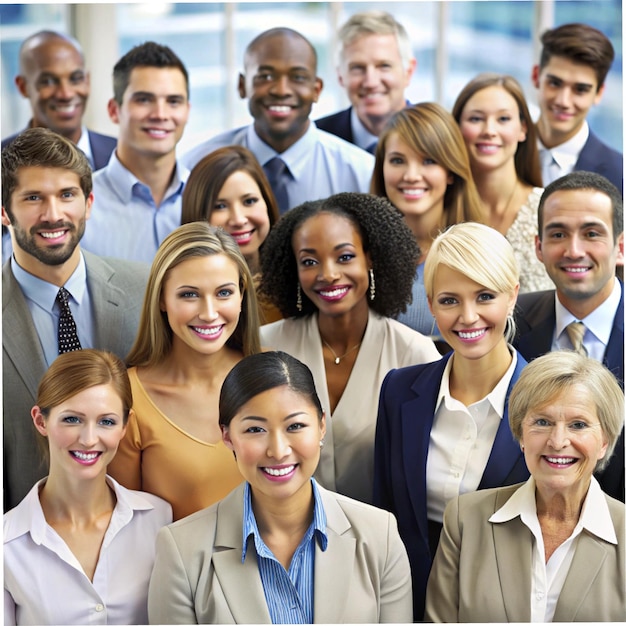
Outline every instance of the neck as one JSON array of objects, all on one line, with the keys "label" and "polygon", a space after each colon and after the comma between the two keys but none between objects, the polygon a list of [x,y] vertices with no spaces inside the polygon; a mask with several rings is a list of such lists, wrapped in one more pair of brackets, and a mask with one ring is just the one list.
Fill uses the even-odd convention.
[{"label": "neck", "polygon": [[308,130],[311,122],[308,118],[300,129],[287,135],[272,136],[260,130],[256,123],[254,125],[255,131],[261,140],[263,141],[273,149],[280,154],[284,152],[304,136]]},{"label": "neck", "polygon": [[80,260],[80,248],[77,246],[69,259],[64,263],[60,265],[48,265],[40,261],[17,246],[13,238],[13,253],[18,264],[21,268],[30,274],[44,281],[59,287],[64,285],[76,269]]},{"label": "neck", "polygon": [[252,506],[260,533],[263,537],[278,531],[293,534],[300,533],[304,534],[311,523],[313,518],[314,500],[312,484],[309,480],[298,491],[288,498],[284,499],[279,499],[265,496],[252,490]]},{"label": "neck", "polygon": [[545,147],[549,149],[561,145],[576,135],[582,127],[584,121],[569,132],[565,133],[554,130],[541,115],[536,125],[536,126],[540,140]]},{"label": "neck", "polygon": [[254,276],[260,273],[259,250],[252,254],[244,257],[250,270],[250,273]]},{"label": "neck", "polygon": [[444,207],[443,201],[432,208],[424,214],[417,215],[409,214],[403,214],[406,223],[412,232],[417,242],[421,252],[421,256],[425,257],[434,239],[441,231],[445,229]]},{"label": "neck", "polygon": [[581,299],[571,298],[561,291],[557,289],[557,296],[561,304],[574,316],[579,320],[583,320],[585,318],[602,305],[609,298],[612,293],[616,278],[613,278],[604,285],[601,290],[589,297]]},{"label": "neck", "polygon": [[151,194],[156,205],[160,205],[176,171],[176,155],[174,151],[158,156],[142,154],[130,149],[127,145],[118,143],[116,154],[121,164],[142,182],[149,187]]},{"label": "neck", "polygon": [[536,485],[536,504],[538,517],[548,518],[562,522],[569,522],[577,523],[581,515],[582,507],[590,486],[591,478],[576,484],[572,490],[564,490],[557,488],[551,488],[545,485]]},{"label": "neck", "polygon": [[369,315],[369,308],[366,301],[362,299],[362,302],[355,306],[350,312],[340,316],[330,316],[318,313],[318,327],[322,340],[332,345],[335,350],[338,354],[342,354],[348,349],[362,341],[367,326]]},{"label": "neck", "polygon": [[394,112],[384,116],[366,116],[363,118],[359,117],[359,119],[363,125],[372,135],[379,136],[384,128],[387,122],[392,116]]}]

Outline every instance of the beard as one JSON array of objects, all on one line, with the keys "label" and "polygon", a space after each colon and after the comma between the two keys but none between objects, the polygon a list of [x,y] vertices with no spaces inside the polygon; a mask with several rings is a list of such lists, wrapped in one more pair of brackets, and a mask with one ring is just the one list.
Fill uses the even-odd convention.
[{"label": "beard", "polygon": [[[36,227],[31,228],[28,233],[16,223],[12,223],[16,243],[23,251],[32,256],[45,265],[54,266],[63,265],[72,255],[84,233],[86,220],[82,217],[76,226],[70,223],[65,222],[57,224],[41,223]],[[41,247],[37,245],[38,232],[41,230],[54,230],[60,228],[66,228],[71,238],[66,242],[57,246]]]}]

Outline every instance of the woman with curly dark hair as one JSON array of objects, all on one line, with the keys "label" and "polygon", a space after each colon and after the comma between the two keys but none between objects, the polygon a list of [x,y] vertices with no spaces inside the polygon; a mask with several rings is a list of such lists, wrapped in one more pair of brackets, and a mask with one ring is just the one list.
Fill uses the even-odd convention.
[{"label": "woman with curly dark hair", "polygon": [[435,361],[440,356],[432,340],[390,318],[405,310],[410,298],[419,249],[400,212],[385,199],[366,194],[341,193],[322,200],[305,203],[287,212],[272,229],[261,253],[262,282],[261,291],[287,318],[261,328],[262,345],[287,352],[306,363],[313,373],[320,398],[328,419],[326,442],[315,477],[326,488],[366,502],[372,500],[374,438],[378,395],[383,378],[389,370],[407,365]]}]

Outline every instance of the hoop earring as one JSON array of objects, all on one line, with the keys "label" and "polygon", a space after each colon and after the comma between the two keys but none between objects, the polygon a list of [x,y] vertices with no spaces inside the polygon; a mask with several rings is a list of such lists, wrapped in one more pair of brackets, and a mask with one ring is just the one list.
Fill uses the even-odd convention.
[{"label": "hoop earring", "polygon": [[508,314],[506,318],[505,326],[504,331],[504,336],[508,343],[510,343],[514,340],[516,332],[516,328],[514,318],[512,314]]},{"label": "hoop earring", "polygon": [[302,306],[302,297],[300,283],[298,283],[297,286],[297,292],[296,307],[299,312],[301,312],[303,307]]},{"label": "hoop earring", "polygon": [[371,302],[375,299],[375,282],[373,269],[370,268],[369,271],[370,282],[369,287],[369,296]]}]

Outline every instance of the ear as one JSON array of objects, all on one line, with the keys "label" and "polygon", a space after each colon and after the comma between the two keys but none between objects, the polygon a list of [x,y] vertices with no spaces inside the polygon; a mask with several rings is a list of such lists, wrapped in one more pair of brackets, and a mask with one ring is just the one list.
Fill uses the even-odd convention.
[{"label": "ear", "polygon": [[245,76],[241,73],[239,73],[238,80],[238,92],[241,99],[245,99],[247,97],[246,93],[245,82]]},{"label": "ear", "polygon": [[513,291],[510,296],[509,303],[509,309],[508,313],[509,315],[513,315],[517,299],[519,292],[519,286],[520,288],[519,282],[515,287]]},{"label": "ear", "polygon": [[521,129],[520,134],[518,138],[518,142],[521,143],[525,141],[526,141],[528,127],[526,122],[521,122]]},{"label": "ear", "polygon": [[618,250],[616,260],[616,266],[624,266],[624,234],[623,232],[619,235],[616,246],[617,244]]},{"label": "ear", "polygon": [[537,259],[543,263],[542,247],[540,235],[535,235],[535,251]]},{"label": "ear", "polygon": [[344,80],[340,65],[336,68],[338,81],[342,88],[346,88],[346,84]]},{"label": "ear", "polygon": [[447,185],[452,185],[454,182],[454,174],[451,172],[449,172],[447,179]]},{"label": "ear", "polygon": [[539,65],[535,64],[532,69],[531,76],[531,81],[535,88],[539,89],[539,82],[540,72]]},{"label": "ear", "polygon": [[2,225],[7,226],[7,227],[11,225],[8,215],[8,214],[4,206],[2,206],[2,214],[1,221]]},{"label": "ear", "polygon": [[222,436],[222,440],[225,445],[229,449],[234,452],[234,446],[232,440],[230,436],[229,427],[222,425],[220,425]]},{"label": "ear", "polygon": [[314,83],[315,81],[315,85],[314,89],[315,95],[313,101],[313,102],[317,103],[318,101],[323,88],[323,81],[320,77],[316,77]]},{"label": "ear", "polygon": [[107,104],[107,110],[110,118],[114,123],[119,124],[119,110],[120,106],[114,98],[111,98]]},{"label": "ear", "polygon": [[28,98],[27,84],[26,77],[19,75],[15,77],[14,81],[20,94],[25,98]]},{"label": "ear", "polygon": [[594,98],[594,105],[598,105],[602,99],[605,89],[605,84],[603,84],[598,90]]},{"label": "ear", "polygon": [[409,85],[413,74],[417,66],[417,59],[413,58],[409,60],[408,68],[405,71],[405,89]]},{"label": "ear", "polygon": [[429,310],[431,314],[434,318],[433,306],[432,305],[432,300],[430,296],[427,296],[427,301]]},{"label": "ear", "polygon": [[91,213],[91,209],[94,199],[94,194],[92,190],[86,200],[86,206],[85,219],[89,219]]},{"label": "ear", "polygon": [[46,420],[39,406],[35,405],[31,410],[31,415],[35,427],[40,434],[45,437],[47,436]]},{"label": "ear", "polygon": [[320,428],[321,436],[322,440],[325,437],[326,433],[326,415],[325,411],[324,411],[320,420]]},{"label": "ear", "polygon": [[603,443],[600,451],[598,455],[598,460],[602,459],[605,457],[608,447],[608,440],[603,435]]}]

